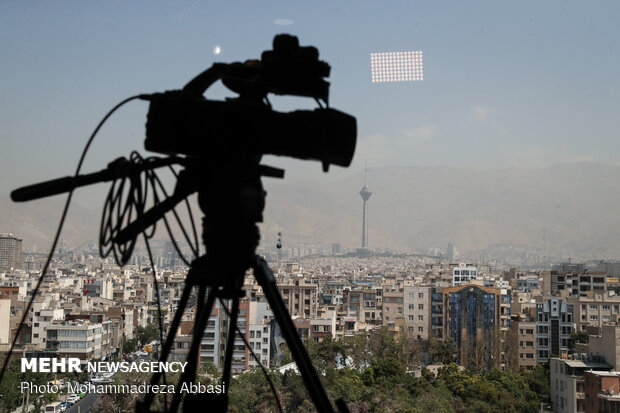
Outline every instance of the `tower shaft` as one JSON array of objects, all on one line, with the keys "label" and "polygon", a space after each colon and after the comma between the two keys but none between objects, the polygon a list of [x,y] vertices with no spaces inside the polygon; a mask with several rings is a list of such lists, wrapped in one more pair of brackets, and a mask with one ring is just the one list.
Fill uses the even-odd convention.
[{"label": "tower shaft", "polygon": [[366,171],[365,173],[365,182],[363,187],[360,192],[360,196],[362,197],[363,201],[363,205],[362,228],[362,242],[361,247],[364,248],[368,247],[368,242],[367,219],[367,202],[372,194],[372,192],[368,190],[368,186],[366,184]]},{"label": "tower shaft", "polygon": [[362,230],[362,241],[361,245],[363,249],[367,247],[367,242],[366,225],[367,221],[366,210],[366,200],[363,200],[363,209]]}]

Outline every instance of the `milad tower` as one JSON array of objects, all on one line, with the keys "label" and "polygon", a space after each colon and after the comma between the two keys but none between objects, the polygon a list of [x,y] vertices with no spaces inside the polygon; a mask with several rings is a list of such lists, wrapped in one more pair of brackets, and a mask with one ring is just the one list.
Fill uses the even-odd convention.
[{"label": "milad tower", "polygon": [[367,173],[367,168],[365,168],[364,179],[364,185],[360,192],[360,194],[363,200],[363,206],[362,229],[362,243],[361,248],[368,248],[367,220],[367,207],[366,205],[368,200],[372,194],[368,189],[366,177]]}]

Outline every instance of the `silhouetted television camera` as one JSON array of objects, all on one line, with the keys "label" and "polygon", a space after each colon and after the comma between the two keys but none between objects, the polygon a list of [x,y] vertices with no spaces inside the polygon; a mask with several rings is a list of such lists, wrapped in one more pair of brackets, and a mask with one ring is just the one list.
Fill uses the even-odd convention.
[{"label": "silhouetted television camera", "polygon": [[[168,154],[181,154],[213,161],[236,159],[245,154],[260,156],[267,154],[322,161],[325,172],[330,164],[348,166],[353,158],[357,131],[355,117],[327,107],[329,84],[323,78],[329,76],[330,66],[325,62],[318,60],[318,50],[313,47],[300,47],[296,37],[288,35],[279,35],[274,38],[273,50],[263,52],[261,61],[252,60],[244,63],[216,64],[195,78],[181,90],[149,95],[150,105],[147,119],[145,148],[150,151]],[[312,97],[319,103],[320,107],[312,111],[302,110],[285,113],[272,110],[267,99],[267,93]],[[236,98],[223,101],[208,100],[201,95],[217,80],[221,80],[227,88],[239,94]]]}]

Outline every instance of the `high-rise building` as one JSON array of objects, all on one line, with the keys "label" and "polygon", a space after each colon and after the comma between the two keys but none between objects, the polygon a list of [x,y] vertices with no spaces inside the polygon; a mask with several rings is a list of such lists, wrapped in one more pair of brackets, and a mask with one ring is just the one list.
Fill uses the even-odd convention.
[{"label": "high-rise building", "polygon": [[11,234],[0,234],[0,270],[20,269],[22,265],[22,240],[15,237]]},{"label": "high-rise building", "polygon": [[339,243],[332,243],[331,247],[332,255],[336,255],[341,253],[341,247]]},{"label": "high-rise building", "polygon": [[456,246],[451,243],[449,243],[447,248],[446,255],[447,260],[451,262],[454,262],[458,260],[459,256]]},{"label": "high-rise building", "polygon": [[360,192],[360,194],[363,200],[363,205],[362,228],[362,242],[361,247],[364,248],[368,247],[367,219],[367,202],[372,194],[368,189],[366,178],[366,172],[365,170],[364,181],[365,179],[364,185]]},{"label": "high-rise building", "polygon": [[468,284],[443,288],[443,337],[452,339],[456,346],[460,363],[465,366],[476,368],[489,368],[494,366],[499,367],[501,362],[501,306],[503,295],[509,294],[501,289]]}]

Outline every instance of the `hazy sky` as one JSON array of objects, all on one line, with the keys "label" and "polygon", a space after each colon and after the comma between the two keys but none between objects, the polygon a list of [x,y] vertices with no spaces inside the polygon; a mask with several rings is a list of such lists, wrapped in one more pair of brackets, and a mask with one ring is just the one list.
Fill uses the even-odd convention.
[{"label": "hazy sky", "polygon": [[[178,88],[214,62],[231,62],[260,57],[277,33],[297,34],[302,45],[313,45],[319,48],[321,58],[332,65],[330,105],[357,117],[359,130],[357,155],[350,171],[337,168],[325,178],[318,163],[271,161],[287,167],[288,176],[297,177],[303,172],[311,179],[335,179],[362,169],[365,161],[371,167],[390,165],[449,165],[479,168],[514,166],[541,167],[554,163],[581,160],[619,163],[620,65],[620,3],[616,1],[408,1],[187,1],[11,1],[0,1],[0,110],[2,195],[21,185],[72,173],[85,141],[102,116],[119,101],[128,96]],[[135,102],[122,109],[104,128],[87,159],[86,172],[101,169],[108,161],[143,147],[146,102]],[[424,54],[424,81],[416,83],[371,83],[370,52],[422,50]],[[313,107],[313,101],[299,98],[294,102],[272,99],[281,110]],[[220,86],[206,94],[213,99],[233,95]]]}]

